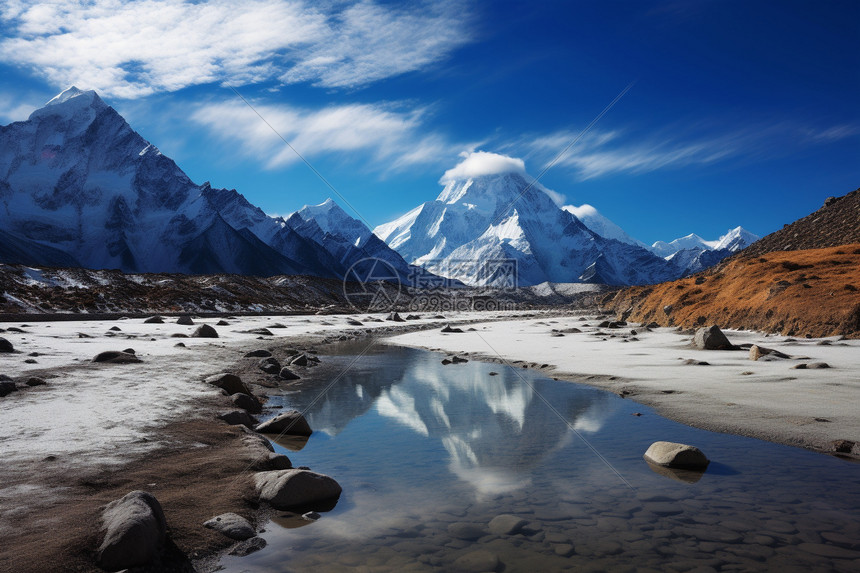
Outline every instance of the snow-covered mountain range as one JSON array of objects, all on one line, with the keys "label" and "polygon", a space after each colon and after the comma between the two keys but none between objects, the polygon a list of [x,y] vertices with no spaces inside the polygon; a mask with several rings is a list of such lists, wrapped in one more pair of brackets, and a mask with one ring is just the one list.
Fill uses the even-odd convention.
[{"label": "snow-covered mountain range", "polygon": [[518,285],[522,286],[550,282],[596,282],[614,285],[646,284],[671,280],[709,266],[757,238],[739,227],[715,242],[698,241],[694,245],[682,239],[649,247],[628,234],[590,205],[558,207],[553,201],[551,193],[527,175],[522,160],[486,152],[478,151],[467,155],[461,163],[447,172],[439,182],[445,187],[436,200],[426,202],[394,221],[379,226],[373,231],[408,261],[440,274],[457,277],[467,283],[502,285],[508,278],[493,265],[498,261],[516,261]]},{"label": "snow-covered mountain range", "polygon": [[80,266],[96,269],[116,268],[128,272],[230,273],[266,276],[292,274],[342,278],[353,263],[365,257],[378,257],[390,263],[404,277],[411,267],[359,221],[349,216],[332,201],[306,208],[285,219],[268,216],[234,190],[212,188],[208,182],[197,186],[173,161],[133,130],[124,119],[94,92],[71,87],[31,114],[28,120],[0,127],[0,262],[21,263],[52,266]]},{"label": "snow-covered mountain range", "polygon": [[374,232],[407,260],[442,275],[455,277],[471,284],[505,284],[510,262],[515,260],[518,286],[535,285],[546,281],[559,283],[592,282],[619,285],[659,282],[677,277],[678,271],[674,265],[644,248],[604,237],[589,229],[573,214],[558,207],[543,188],[527,175],[521,160],[485,152],[473,152],[441,179],[444,189],[436,200],[426,202],[394,221],[377,227]]}]

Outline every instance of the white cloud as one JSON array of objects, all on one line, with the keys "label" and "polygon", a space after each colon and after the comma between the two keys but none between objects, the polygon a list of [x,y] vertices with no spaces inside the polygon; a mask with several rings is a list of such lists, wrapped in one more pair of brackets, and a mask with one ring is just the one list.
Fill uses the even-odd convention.
[{"label": "white cloud", "polygon": [[381,166],[382,171],[397,170],[411,165],[438,162],[456,154],[456,150],[463,147],[449,143],[437,134],[425,135],[422,120],[424,109],[401,111],[383,105],[355,104],[333,106],[317,110],[304,109],[285,105],[255,105],[255,109],[266,121],[261,120],[254,111],[242,102],[200,104],[190,117],[192,121],[205,127],[221,139],[239,142],[243,154],[260,159],[267,168],[275,169],[301,160],[278,136],[273,129],[306,158],[325,153],[368,154]]},{"label": "white cloud", "polygon": [[474,151],[462,154],[463,160],[453,168],[446,171],[440,180],[441,185],[454,180],[512,172],[516,173],[525,174],[525,162],[521,159],[484,151]]},{"label": "white cloud", "polygon": [[44,102],[37,102],[31,97],[25,97],[15,96],[8,94],[0,94],[0,123],[4,124],[16,121],[25,121],[34,110],[44,104]]},{"label": "white cloud", "polygon": [[0,8],[5,37],[0,42],[0,55],[6,63],[30,68],[59,88],[73,84],[94,89],[110,97],[131,98],[213,82],[241,85],[263,81],[308,82],[324,87],[354,87],[423,68],[446,57],[452,50],[470,41],[467,16],[457,2],[421,3],[403,9],[366,2],[349,3],[314,3],[309,0],[250,0],[240,3],[224,0],[201,2],[189,0],[57,0],[38,3],[6,2]]}]

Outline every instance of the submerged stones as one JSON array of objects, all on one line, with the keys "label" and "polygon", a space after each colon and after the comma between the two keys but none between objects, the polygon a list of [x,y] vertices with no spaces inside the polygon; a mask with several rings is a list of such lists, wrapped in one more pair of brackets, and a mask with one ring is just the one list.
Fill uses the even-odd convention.
[{"label": "submerged stones", "polygon": [[112,502],[105,507],[102,516],[103,529],[105,533],[103,540],[98,549],[97,558],[99,565],[106,570],[113,571],[148,565],[157,559],[165,546],[166,538],[166,520],[161,506],[155,497],[149,493],[138,490],[129,493],[122,498]]},{"label": "submerged stones", "polygon": [[708,466],[709,462],[708,458],[697,448],[693,446],[671,442],[659,441],[653,443],[648,449],[644,455],[645,460],[651,463],[664,467],[686,469],[703,470]]},{"label": "submerged stones", "polygon": [[496,535],[510,535],[518,533],[528,522],[514,515],[508,514],[501,514],[493,518],[488,525],[490,532]]},{"label": "submerged stones", "polygon": [[713,325],[709,327],[704,327],[697,330],[694,336],[694,345],[698,348],[704,350],[733,350],[735,347],[729,341],[717,325]]},{"label": "submerged stones", "polygon": [[254,475],[254,484],[260,500],[268,503],[277,508],[286,509],[291,507],[304,506],[333,499],[340,496],[342,488],[333,478],[304,469],[289,469],[274,471],[260,472]]}]

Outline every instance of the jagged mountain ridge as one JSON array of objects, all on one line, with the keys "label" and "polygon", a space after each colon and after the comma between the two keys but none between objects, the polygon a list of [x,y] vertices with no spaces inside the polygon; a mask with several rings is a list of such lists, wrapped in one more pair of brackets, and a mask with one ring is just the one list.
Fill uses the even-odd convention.
[{"label": "jagged mountain ridge", "polygon": [[[518,286],[535,285],[546,281],[559,283],[589,282],[619,285],[640,284],[664,281],[679,276],[675,266],[641,247],[602,237],[588,228],[573,214],[556,206],[541,186],[533,183],[520,165],[490,173],[471,173],[465,176],[448,176],[456,172],[468,172],[467,159],[443,178],[444,189],[436,200],[426,202],[395,221],[377,227],[374,232],[408,261],[445,276],[453,276],[471,284],[500,286],[508,277],[500,270],[484,265],[499,260],[516,261]],[[482,158],[493,154],[480,153]]]},{"label": "jagged mountain ridge", "polygon": [[[348,233],[360,233],[366,240],[371,231],[354,218],[349,226],[341,220],[338,234],[306,235],[284,219],[270,217],[234,190],[212,188],[208,182],[197,186],[174,162],[136,132],[93,91],[84,91],[71,87],[31,114],[28,120],[0,127],[0,227],[4,238],[0,251],[0,262],[107,269],[114,268],[128,272],[227,273],[259,275],[301,274],[342,279],[349,265],[368,250],[357,243],[348,255],[338,250],[330,252],[326,246],[357,239]],[[372,250],[406,273],[410,266],[386,246],[375,244]]]}]

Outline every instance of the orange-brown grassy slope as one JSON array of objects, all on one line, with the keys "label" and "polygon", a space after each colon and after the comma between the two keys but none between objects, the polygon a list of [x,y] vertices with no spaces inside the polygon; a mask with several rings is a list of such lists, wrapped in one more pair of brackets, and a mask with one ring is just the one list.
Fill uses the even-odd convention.
[{"label": "orange-brown grassy slope", "polygon": [[860,339],[860,242],[829,248],[771,252],[753,256],[735,256],[714,268],[684,279],[652,286],[632,287],[607,295],[601,305],[623,317],[638,322],[655,322],[663,326],[680,326],[688,328],[715,323],[723,327],[751,329],[781,333],[788,336],[822,336],[843,335]]}]

